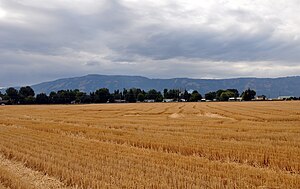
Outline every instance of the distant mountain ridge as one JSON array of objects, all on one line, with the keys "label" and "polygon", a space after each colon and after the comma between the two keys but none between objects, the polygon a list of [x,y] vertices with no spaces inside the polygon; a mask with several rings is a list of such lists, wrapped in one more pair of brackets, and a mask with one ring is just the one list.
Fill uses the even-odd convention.
[{"label": "distant mountain ridge", "polygon": [[276,97],[281,95],[294,96],[300,97],[300,76],[273,78],[244,78],[222,79],[197,79],[183,78],[161,79],[150,79],[146,77],[138,76],[110,75],[102,75],[93,74],[85,76],[60,79],[53,81],[45,82],[38,84],[32,86],[36,93],[49,93],[52,91],[71,89],[78,89],[85,92],[89,92],[94,91],[100,88],[107,88],[111,91],[126,88],[140,88],[145,90],[154,89],[161,91],[166,88],[169,89],[177,88],[191,90],[197,90],[202,94],[212,91],[217,91],[215,90],[233,88],[237,89],[241,92],[248,88],[255,89],[258,95],[265,95],[268,97]]}]

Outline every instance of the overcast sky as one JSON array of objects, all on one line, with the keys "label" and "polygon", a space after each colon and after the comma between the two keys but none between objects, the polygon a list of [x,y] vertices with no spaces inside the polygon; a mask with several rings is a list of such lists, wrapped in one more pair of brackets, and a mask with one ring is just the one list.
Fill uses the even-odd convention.
[{"label": "overcast sky", "polygon": [[294,0],[175,0],[9,0],[0,0],[0,86],[14,86],[37,83],[54,79],[91,74],[104,74],[139,75],[154,78],[168,78],[179,77],[202,78],[263,77],[272,77],[300,75],[300,0]]}]

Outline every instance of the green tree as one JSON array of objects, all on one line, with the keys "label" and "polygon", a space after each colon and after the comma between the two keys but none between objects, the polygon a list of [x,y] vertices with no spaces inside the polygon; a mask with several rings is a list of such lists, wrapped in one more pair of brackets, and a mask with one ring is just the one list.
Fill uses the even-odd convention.
[{"label": "green tree", "polygon": [[181,98],[187,100],[185,101],[189,101],[189,100],[191,96],[191,93],[190,95],[186,89],[181,96]]},{"label": "green tree", "polygon": [[152,89],[148,91],[145,96],[145,99],[152,100],[154,100],[156,102],[162,102],[163,100],[163,95],[161,94],[162,93],[155,90],[156,89]]},{"label": "green tree", "polygon": [[151,100],[153,99],[154,101],[157,97],[158,93],[155,89],[152,89],[148,91],[145,98]]},{"label": "green tree", "polygon": [[135,103],[137,99],[136,98],[134,92],[134,91],[135,90],[131,89],[126,93],[125,98],[125,100],[130,103]]},{"label": "green tree", "polygon": [[105,103],[109,100],[110,96],[109,90],[106,88],[102,88],[97,90],[96,90],[95,94],[96,98],[96,102],[101,103]]},{"label": "green tree", "polygon": [[168,97],[168,89],[164,89],[163,92],[164,98],[167,99]]},{"label": "green tree", "polygon": [[46,104],[50,103],[49,98],[45,93],[41,93],[37,95],[36,98],[36,103],[39,104]]},{"label": "green tree", "polygon": [[158,97],[154,100],[157,102],[162,102],[163,100],[163,96],[160,91],[159,93],[158,91],[157,96]]},{"label": "green tree", "polygon": [[19,99],[21,104],[32,104],[34,100],[35,93],[33,89],[29,86],[25,86],[27,87],[21,87],[19,91]]},{"label": "green tree", "polygon": [[205,94],[205,99],[208,100],[212,100],[216,99],[216,92],[210,92]]},{"label": "green tree", "polygon": [[144,102],[145,98],[145,95],[143,93],[139,93],[137,96],[137,100],[140,102]]},{"label": "green tree", "polygon": [[24,102],[24,104],[35,104],[36,102],[36,100],[34,96],[27,96],[29,97],[25,97]]},{"label": "green tree", "polygon": [[239,93],[240,92],[236,89],[228,89],[226,90],[234,93],[234,96],[231,96],[236,98],[240,96]]},{"label": "green tree", "polygon": [[169,99],[171,99],[178,100],[180,95],[180,90],[178,89],[169,89],[171,90],[164,89],[164,98]]},{"label": "green tree", "polygon": [[242,100],[246,101],[250,101],[255,98],[256,92],[257,91],[252,90],[249,88],[243,92],[241,96],[242,96]]},{"label": "green tree", "polygon": [[35,92],[34,91],[30,86],[25,86],[27,87],[21,87],[19,91],[19,93],[20,97],[24,97],[35,96]]},{"label": "green tree", "polygon": [[61,90],[56,93],[56,103],[61,104],[67,104],[71,103],[71,102],[76,100],[76,94],[80,91],[78,90]]},{"label": "green tree", "polygon": [[202,99],[202,97],[200,93],[196,90],[195,89],[192,93],[190,98],[189,101],[194,102],[196,102]]},{"label": "green tree", "polygon": [[228,101],[229,99],[230,98],[235,96],[235,93],[231,91],[227,90],[227,91],[222,92],[222,94],[221,94],[219,99],[221,100],[219,101]]},{"label": "green tree", "polygon": [[59,103],[57,95],[57,93],[53,91],[51,93],[50,91],[49,98],[49,102],[52,104],[58,104]]},{"label": "green tree", "polygon": [[45,93],[41,93],[37,95],[36,94],[36,99],[35,100],[37,104],[49,104],[50,103],[49,98]]},{"label": "green tree", "polygon": [[216,92],[216,99],[220,101],[221,95],[224,91],[225,93],[225,90],[221,89],[217,91]]},{"label": "green tree", "polygon": [[85,95],[82,96],[80,100],[82,104],[83,103],[92,103],[92,99],[90,95],[85,94]]},{"label": "green tree", "polygon": [[122,95],[120,91],[119,90],[115,90],[113,94],[112,94],[114,99],[118,99],[118,100],[122,99]]},{"label": "green tree", "polygon": [[17,104],[19,100],[19,95],[18,91],[14,88],[11,87],[6,90],[6,94],[9,98],[9,100],[10,100],[12,104]]},{"label": "green tree", "polygon": [[126,100],[125,97],[127,96],[128,90],[124,88],[122,94],[122,98],[120,99],[125,100]]}]

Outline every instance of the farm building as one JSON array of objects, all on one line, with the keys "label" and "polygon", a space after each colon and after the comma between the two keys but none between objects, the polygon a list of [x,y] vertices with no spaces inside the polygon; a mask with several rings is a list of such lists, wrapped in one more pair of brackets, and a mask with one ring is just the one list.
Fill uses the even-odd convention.
[{"label": "farm building", "polygon": [[291,96],[280,96],[279,95],[278,100],[289,100],[295,97]]},{"label": "farm building", "polygon": [[240,97],[232,97],[227,100],[229,101],[242,101],[242,98]]},{"label": "farm building", "polygon": [[144,101],[144,102],[149,103],[154,103],[156,101],[153,99],[147,99],[145,100]]},{"label": "farm building", "polygon": [[263,101],[267,99],[265,95],[261,95],[259,96],[258,96],[254,99],[257,101]]},{"label": "farm building", "polygon": [[163,102],[174,102],[174,99],[163,99]]},{"label": "farm building", "polygon": [[126,103],[126,100],[116,99],[115,98],[115,102],[118,103]]}]

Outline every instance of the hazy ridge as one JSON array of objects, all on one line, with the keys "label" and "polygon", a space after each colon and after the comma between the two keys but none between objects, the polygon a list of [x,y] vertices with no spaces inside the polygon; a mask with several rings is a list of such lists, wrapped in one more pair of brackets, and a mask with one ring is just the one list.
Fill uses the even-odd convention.
[{"label": "hazy ridge", "polygon": [[240,92],[248,88],[255,89],[258,95],[262,95],[263,94],[269,97],[275,97],[282,95],[300,96],[300,89],[299,84],[300,80],[300,76],[275,78],[243,78],[221,79],[197,79],[183,78],[161,79],[150,79],[146,77],[136,76],[108,75],[101,75],[93,74],[80,77],[66,78],[53,81],[45,82],[31,86],[38,93],[44,92],[49,93],[52,91],[56,91],[66,89],[79,89],[82,91],[89,92],[94,91],[99,88],[107,88],[111,91],[118,89],[122,90],[124,88],[134,88],[132,87],[140,88],[145,90],[154,89],[162,91],[165,88],[171,89],[176,88],[191,90],[189,89],[197,90],[202,94],[220,89],[235,88],[239,90]]}]

